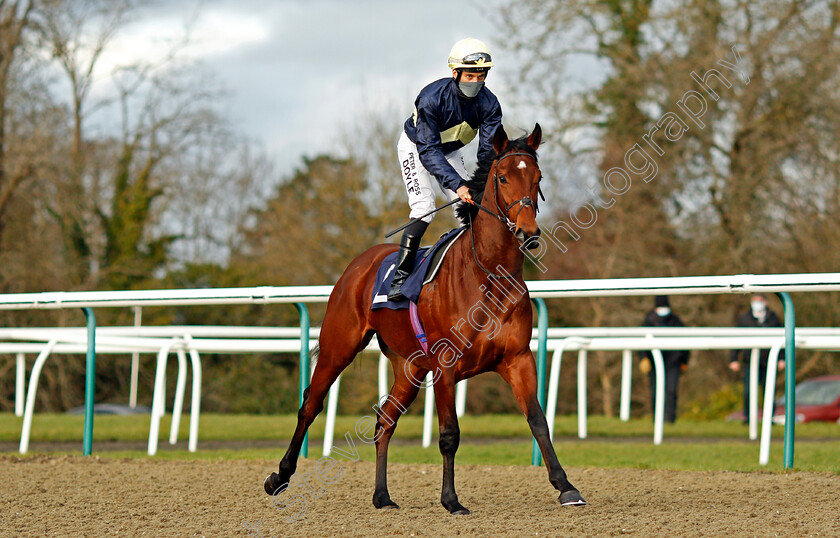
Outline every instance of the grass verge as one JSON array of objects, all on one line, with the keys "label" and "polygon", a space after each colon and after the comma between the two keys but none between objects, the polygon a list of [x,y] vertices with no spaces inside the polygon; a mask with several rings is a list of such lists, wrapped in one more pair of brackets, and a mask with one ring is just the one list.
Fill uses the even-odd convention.
[{"label": "grass verge", "polygon": [[[578,467],[663,469],[703,471],[782,472],[783,428],[774,425],[770,464],[765,467],[758,466],[758,442],[746,442],[746,426],[722,421],[681,421],[665,427],[665,442],[654,447],[649,439],[654,431],[650,419],[634,419],[626,423],[614,418],[595,416],[588,419],[589,440],[577,440],[577,416],[566,416],[556,419],[555,446],[563,466]],[[206,414],[201,416],[199,449],[202,441],[276,440],[279,448],[200,450],[196,453],[167,449],[159,451],[154,460],[199,460],[222,461],[238,459],[279,461],[295,424],[295,416],[229,415]],[[531,452],[530,434],[522,417],[510,415],[465,416],[461,421],[462,443],[457,459],[459,465],[528,465]],[[840,474],[840,427],[836,424],[817,423],[796,426],[795,470]],[[102,458],[148,458],[144,451],[97,451],[95,443],[110,441],[144,441],[148,439],[149,416],[106,416],[96,416],[94,432],[94,454]],[[32,442],[81,442],[84,417],[58,414],[38,414],[33,421]],[[388,461],[404,463],[442,463],[436,445],[426,449],[413,443],[391,446]],[[0,415],[0,441],[15,442],[19,440],[22,419],[7,413]],[[418,440],[422,434],[422,416],[407,416],[402,418],[395,438]],[[358,417],[338,417],[334,444],[340,448],[346,447],[345,432],[353,432]],[[375,454],[372,446],[361,443],[354,434],[355,444],[363,460],[374,461]],[[310,439],[323,437],[323,418],[312,425]],[[170,427],[171,416],[162,420],[161,443],[163,448]],[[186,414],[179,430],[182,442],[188,436],[188,418]],[[310,457],[317,458],[321,456],[321,443],[311,442]],[[60,454],[80,454],[80,450]]]},{"label": "grass verge", "polygon": [[[758,464],[758,444],[726,441],[695,443],[671,441],[655,447],[648,443],[626,442],[578,441],[555,441],[555,449],[564,467],[583,468],[623,468],[704,471],[761,472],[791,472],[783,469],[782,461],[783,443],[775,441],[771,447],[771,462],[763,467]],[[274,469],[284,453],[282,449],[224,449],[220,450],[200,450],[192,454],[184,450],[163,450],[151,459],[142,451],[109,451],[95,452],[95,457],[103,459],[139,459],[179,461],[209,461],[254,460],[267,461],[267,471]],[[530,463],[531,443],[527,441],[512,440],[478,444],[462,444],[457,455],[457,465],[526,465]],[[795,471],[824,472],[840,475],[840,441],[806,441],[796,445]],[[441,457],[436,445],[424,450],[420,445],[391,445],[389,452],[389,462],[418,464],[442,464]],[[356,440],[356,445],[360,458],[365,461],[375,461],[375,452],[371,445],[363,445]],[[321,458],[321,446],[310,446],[310,459]],[[345,459],[335,451],[331,456],[340,461]],[[346,444],[342,439],[337,448],[346,448]],[[68,453],[80,456],[81,450]]]},{"label": "grass verge", "polygon": [[[287,441],[296,426],[296,415],[236,415],[207,413],[200,416],[199,440],[210,441],[269,440]],[[517,415],[467,415],[460,420],[462,438],[530,438],[530,432],[524,417]],[[94,441],[140,441],[148,439],[150,420],[148,415],[119,416],[109,415],[96,415],[94,423]],[[699,421],[680,420],[673,424],[665,424],[664,438],[744,439],[747,435],[747,427],[739,423],[719,420]],[[83,416],[60,414],[36,414],[33,419],[31,441],[56,442],[82,440]],[[602,416],[589,416],[587,424],[589,438],[614,437],[653,437],[653,426],[651,418],[632,419],[627,422]],[[796,426],[796,439],[830,439],[840,441],[840,425],[833,423],[810,423]],[[11,413],[0,413],[0,441],[15,442],[20,439],[22,420]],[[422,437],[422,416],[408,415],[401,418],[396,435],[404,439],[418,439]],[[555,437],[577,437],[577,416],[559,416],[555,421]],[[352,431],[359,417],[339,416],[336,423],[335,433]],[[324,419],[322,414],[310,428],[310,438],[323,438]],[[186,438],[189,432],[189,415],[185,412],[179,427],[180,438]],[[172,415],[166,415],[161,422],[161,438],[168,436]],[[784,426],[773,425],[773,438],[783,438]]]}]

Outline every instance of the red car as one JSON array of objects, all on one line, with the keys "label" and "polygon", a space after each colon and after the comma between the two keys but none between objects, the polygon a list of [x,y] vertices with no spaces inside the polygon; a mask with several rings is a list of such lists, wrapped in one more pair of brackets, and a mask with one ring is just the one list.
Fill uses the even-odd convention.
[{"label": "red car", "polygon": [[[795,400],[796,404],[795,409],[796,423],[802,423],[814,421],[840,422],[840,374],[813,378],[799,383],[796,387]],[[784,424],[785,418],[785,398],[781,397],[775,401],[774,423]]]}]

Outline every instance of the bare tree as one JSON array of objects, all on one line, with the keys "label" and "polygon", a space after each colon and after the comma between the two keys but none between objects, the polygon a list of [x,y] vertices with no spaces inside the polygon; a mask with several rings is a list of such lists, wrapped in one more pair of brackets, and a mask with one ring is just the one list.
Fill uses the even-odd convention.
[{"label": "bare tree", "polygon": [[10,78],[16,58],[24,41],[24,32],[30,24],[32,15],[37,3],[32,0],[20,0],[12,2],[0,0],[0,231],[2,231],[5,211],[13,194],[22,181],[31,174],[31,170],[27,167],[10,172],[6,158],[7,140],[7,104],[10,87]]},{"label": "bare tree", "polygon": [[[548,228],[563,220],[574,233],[556,227],[562,248],[548,245],[552,251],[543,261],[552,277],[644,276],[730,272],[774,272],[836,266],[836,251],[817,246],[837,243],[832,193],[837,191],[840,144],[837,135],[839,42],[837,0],[772,0],[760,3],[723,0],[672,2],[594,0],[541,2],[526,0],[502,8],[498,20],[507,47],[522,60],[517,99],[538,109],[546,118],[548,146],[560,149],[580,197],[590,205],[570,205],[552,216]],[[597,300],[578,311],[578,322],[601,324],[629,323],[642,312],[616,308],[614,301]],[[735,301],[720,300],[702,317],[730,324]],[[574,211],[587,218],[586,206],[598,214],[590,226],[574,226]],[[609,171],[623,168],[626,183],[616,174],[610,191]],[[647,155],[632,153],[637,144]],[[673,127],[666,138],[662,126]],[[651,176],[643,180],[645,163]],[[606,393],[611,383],[601,379]]]},{"label": "bare tree", "polygon": [[[193,63],[180,60],[179,53],[189,40],[188,31],[163,59],[121,67],[109,77],[116,90],[111,98],[93,99],[90,92],[98,62],[119,30],[132,15],[133,3],[90,0],[79,2],[58,2],[48,14],[44,37],[70,85],[73,140],[67,167],[59,173],[51,187],[54,195],[49,207],[63,231],[68,266],[75,272],[74,285],[86,287],[104,285],[115,288],[130,287],[155,276],[167,263],[169,249],[182,227],[177,225],[180,217],[165,214],[172,195],[186,192],[176,188],[179,179],[187,176],[196,181],[196,191],[210,179],[189,171],[205,155],[219,153],[226,144],[230,148],[230,134],[216,107],[223,92]],[[118,114],[122,124],[119,133],[94,139],[85,132],[88,119],[97,110]]]}]

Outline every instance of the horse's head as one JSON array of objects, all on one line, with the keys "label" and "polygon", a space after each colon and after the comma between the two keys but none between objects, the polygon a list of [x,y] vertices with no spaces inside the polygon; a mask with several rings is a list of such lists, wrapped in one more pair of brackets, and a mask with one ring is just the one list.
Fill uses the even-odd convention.
[{"label": "horse's head", "polygon": [[[537,162],[536,151],[541,141],[541,129],[538,122],[529,136],[510,142],[501,125],[495,132],[493,146],[497,156],[493,163],[485,192],[492,192],[495,200],[489,201],[501,215],[507,219],[508,225],[521,245],[540,233],[536,220],[537,202],[539,194],[539,183],[542,176]],[[528,244],[528,248],[537,247],[537,242],[533,241]]]}]

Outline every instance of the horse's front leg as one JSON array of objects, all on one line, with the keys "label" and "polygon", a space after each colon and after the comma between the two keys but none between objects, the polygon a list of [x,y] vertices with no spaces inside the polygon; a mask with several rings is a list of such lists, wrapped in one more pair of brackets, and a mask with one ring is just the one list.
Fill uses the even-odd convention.
[{"label": "horse's front leg", "polygon": [[443,461],[443,477],[441,497],[441,503],[450,513],[459,515],[470,514],[469,510],[459,503],[454,484],[454,461],[460,440],[460,432],[455,404],[455,387],[454,376],[450,370],[441,375],[434,385],[437,412],[439,419],[439,446]]},{"label": "horse's front leg", "polygon": [[575,487],[570,483],[557,457],[549,436],[548,425],[543,411],[539,404],[537,397],[537,380],[535,363],[532,352],[528,351],[505,359],[496,370],[511,387],[518,405],[526,417],[532,433],[538,444],[548,470],[550,483],[561,492],[559,499],[562,506],[577,505],[585,505],[586,502]]}]

